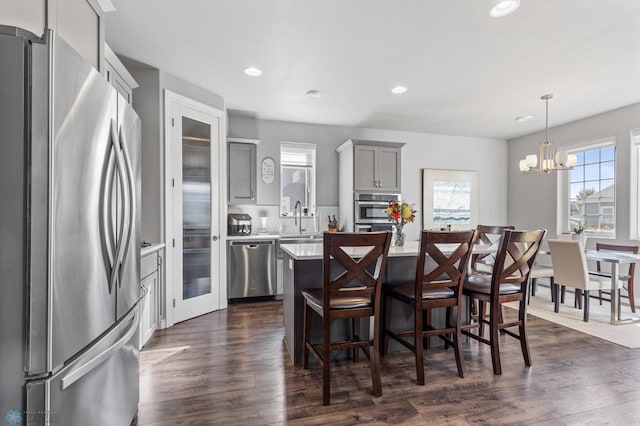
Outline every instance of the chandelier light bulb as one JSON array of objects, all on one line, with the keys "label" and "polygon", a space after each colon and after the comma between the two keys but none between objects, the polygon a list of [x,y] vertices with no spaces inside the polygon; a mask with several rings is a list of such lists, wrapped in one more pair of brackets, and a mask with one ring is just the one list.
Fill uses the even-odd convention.
[{"label": "chandelier light bulb", "polygon": [[495,17],[497,18],[506,16],[516,11],[520,6],[520,0],[491,0],[491,8],[489,14],[491,17]]}]

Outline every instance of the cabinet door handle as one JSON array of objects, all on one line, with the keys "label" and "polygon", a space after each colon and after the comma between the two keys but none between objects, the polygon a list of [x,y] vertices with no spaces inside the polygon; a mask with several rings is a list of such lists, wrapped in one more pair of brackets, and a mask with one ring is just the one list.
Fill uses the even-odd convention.
[{"label": "cabinet door handle", "polygon": [[218,239],[218,237],[214,235],[213,237],[212,235],[212,241],[217,241]]},{"label": "cabinet door handle", "polygon": [[255,200],[255,195],[253,190],[250,191],[250,196],[251,200]]}]

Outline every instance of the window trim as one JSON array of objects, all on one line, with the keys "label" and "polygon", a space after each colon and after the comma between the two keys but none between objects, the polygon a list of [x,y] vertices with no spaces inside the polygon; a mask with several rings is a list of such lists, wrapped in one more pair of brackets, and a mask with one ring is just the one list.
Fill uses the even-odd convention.
[{"label": "window trim", "polygon": [[[310,206],[307,206],[308,210],[308,215],[312,217],[316,216],[317,210],[317,145],[310,143],[291,142],[287,141],[281,141],[279,146],[280,168],[280,186],[278,195],[279,201],[278,209],[280,218],[292,217],[292,212],[283,212],[282,207],[283,183],[283,169],[286,167],[296,167],[301,168],[306,167],[311,169],[311,179],[312,181],[310,199]],[[311,163],[310,165],[295,164],[283,162],[282,157],[282,152],[283,148],[300,149],[312,150]]]},{"label": "window trim", "polygon": [[[597,233],[589,234],[590,237],[606,239],[615,239],[617,236],[618,225],[617,204],[617,198],[616,194],[618,189],[618,161],[617,139],[616,134],[612,134],[588,140],[587,140],[567,146],[564,150],[572,154],[578,152],[582,152],[614,145],[614,161],[615,165],[614,180],[616,187],[614,195],[615,228],[613,234],[605,234]],[[556,204],[557,202],[556,223],[557,234],[564,234],[571,233],[570,225],[571,205],[571,200],[570,196],[571,192],[570,175],[570,171],[565,172],[558,172],[557,179]]]},{"label": "window trim", "polygon": [[630,129],[629,135],[630,141],[630,174],[629,197],[630,204],[629,217],[629,240],[640,240],[640,206],[638,205],[640,202],[640,128]]}]

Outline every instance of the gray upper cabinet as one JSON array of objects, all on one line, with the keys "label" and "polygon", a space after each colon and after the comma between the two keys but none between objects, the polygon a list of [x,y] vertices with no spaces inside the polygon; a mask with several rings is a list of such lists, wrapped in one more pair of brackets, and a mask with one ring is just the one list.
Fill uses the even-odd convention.
[{"label": "gray upper cabinet", "polygon": [[228,148],[229,154],[228,174],[229,180],[229,204],[256,204],[257,192],[256,194],[257,180],[257,174],[256,155],[257,147],[255,143],[247,143],[229,142]]},{"label": "gray upper cabinet", "polygon": [[104,72],[106,80],[125,98],[129,104],[133,104],[133,89],[134,89],[140,86],[138,84],[117,56],[107,44],[105,44],[105,72]]},{"label": "gray upper cabinet", "polygon": [[1,0],[0,25],[14,26],[28,30],[37,35],[43,35],[46,28],[51,29],[60,36],[89,63],[95,68],[102,72],[104,65],[104,24],[103,20],[104,12],[102,6],[98,0]]},{"label": "gray upper cabinet", "polygon": [[358,191],[381,192],[394,192],[399,193],[401,190],[401,148],[402,144],[397,144],[400,146],[386,146],[364,145],[359,144],[354,146],[354,190]]}]

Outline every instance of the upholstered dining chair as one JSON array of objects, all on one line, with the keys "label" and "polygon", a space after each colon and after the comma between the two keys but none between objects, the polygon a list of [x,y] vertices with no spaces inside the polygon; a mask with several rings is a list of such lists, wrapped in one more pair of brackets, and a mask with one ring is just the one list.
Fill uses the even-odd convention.
[{"label": "upholstered dining chair", "polygon": [[537,287],[537,280],[545,278],[549,280],[552,297],[555,293],[553,289],[554,289],[554,274],[553,267],[550,265],[541,264],[537,262],[533,265],[530,275],[530,283],[529,287],[528,304],[530,301],[530,297],[535,296]]},{"label": "upholstered dining chair", "polygon": [[550,239],[548,242],[554,270],[554,277],[556,284],[554,291],[556,292],[554,309],[556,313],[559,312],[560,298],[558,291],[559,285],[571,287],[576,289],[576,298],[584,294],[584,302],[583,321],[588,322],[589,318],[589,302],[591,290],[599,290],[610,288],[611,283],[611,279],[604,274],[598,275],[589,273],[583,243],[578,240],[558,240]]},{"label": "upholstered dining chair", "polygon": [[[622,292],[618,292],[619,299],[618,302],[618,306],[620,306],[620,298],[624,297],[628,298],[631,311],[635,314],[636,310],[634,291],[634,285],[635,263],[631,262],[629,265],[628,273],[620,275],[619,280],[623,282],[622,288],[627,290],[627,294],[623,296]],[[596,250],[601,251],[614,251],[632,253],[637,255],[640,250],[639,246],[620,245],[600,243],[596,243]],[[601,274],[605,274],[610,277],[610,273],[604,269],[600,262],[596,263],[597,272]],[[608,294],[610,293],[600,289],[598,295],[600,306],[603,300],[609,300],[603,298],[603,294]]]},{"label": "upholstered dining chair", "polygon": [[[461,333],[462,288],[469,258],[477,233],[473,231],[455,232],[440,232],[422,231],[417,259],[415,279],[413,283],[385,283],[383,287],[384,291],[385,305],[384,354],[388,353],[389,338],[396,340],[414,353],[418,385],[424,385],[424,371],[423,348],[425,340],[438,335],[445,343],[453,347],[459,376],[464,377],[464,364],[462,352]],[[413,309],[414,323],[413,329],[397,331],[391,329],[392,307],[394,300],[408,305]],[[430,316],[432,310],[437,308],[446,308],[445,326],[438,328],[423,322],[425,310]]]},{"label": "upholstered dining chair", "polygon": [[[499,334],[502,330],[506,335],[519,339],[525,364],[530,367],[532,361],[530,354],[526,331],[526,296],[529,277],[545,231],[541,229],[532,231],[505,230],[500,242],[491,274],[478,274],[468,275],[465,281],[463,293],[471,299],[490,303],[489,318],[479,318],[462,327],[462,333],[472,338],[490,346],[494,374],[498,375],[502,373],[499,345]],[[518,301],[518,317],[516,321],[505,322],[502,316],[502,303]],[[485,338],[480,332],[480,326],[483,322],[489,326],[489,339]],[[513,332],[509,329],[517,326],[518,332]],[[474,328],[478,330],[478,334],[473,333]]]},{"label": "upholstered dining chair", "polygon": [[[333,233],[325,232],[323,239],[323,288],[302,291],[304,307],[303,342],[303,368],[308,369],[309,353],[316,359],[322,368],[323,405],[330,405],[330,353],[334,350],[353,350],[356,361],[359,348],[363,350],[370,362],[374,396],[382,396],[380,369],[380,347],[379,328],[382,279],[385,273],[388,254],[392,232],[351,233]],[[351,338],[339,341],[331,341],[330,324],[338,319],[351,319]],[[310,341],[312,312],[316,314],[322,319],[322,342],[316,346]],[[359,334],[360,321],[364,317],[373,317],[373,337],[363,341]]]}]

